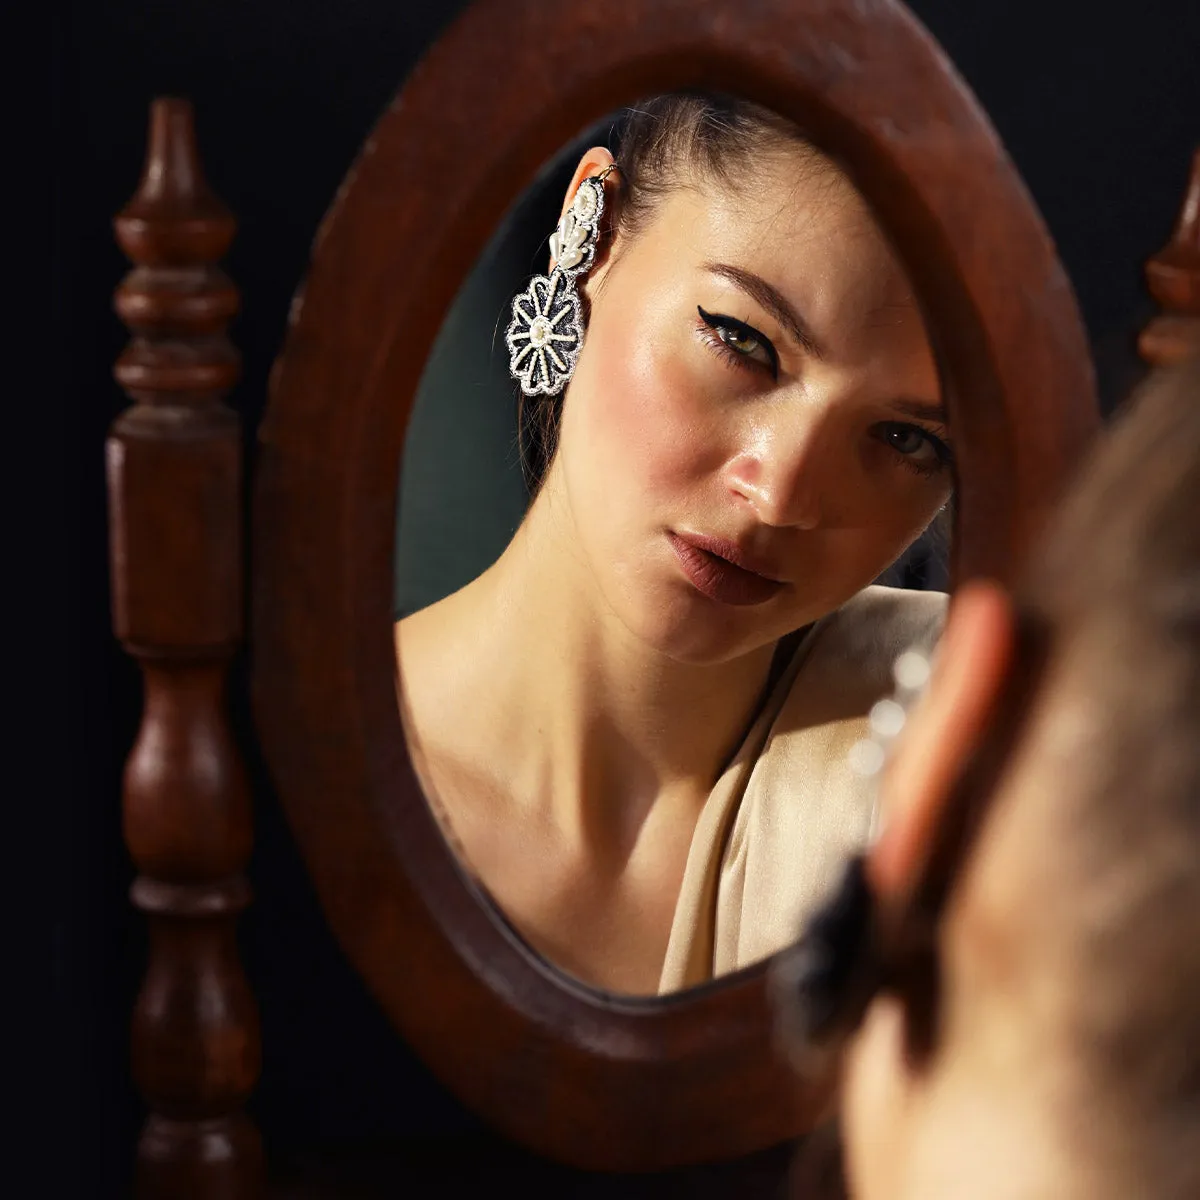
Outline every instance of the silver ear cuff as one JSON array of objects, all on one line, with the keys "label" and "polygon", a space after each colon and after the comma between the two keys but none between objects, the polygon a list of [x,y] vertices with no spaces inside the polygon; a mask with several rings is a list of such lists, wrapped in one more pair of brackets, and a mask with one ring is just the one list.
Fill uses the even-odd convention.
[{"label": "silver ear cuff", "polygon": [[510,355],[510,373],[526,396],[559,395],[571,378],[584,340],[583,315],[577,280],[592,268],[605,204],[605,178],[617,167],[613,163],[599,175],[584,179],[550,239],[549,250],[556,263],[549,276],[534,276],[527,288],[512,300],[512,319],[504,336]]}]

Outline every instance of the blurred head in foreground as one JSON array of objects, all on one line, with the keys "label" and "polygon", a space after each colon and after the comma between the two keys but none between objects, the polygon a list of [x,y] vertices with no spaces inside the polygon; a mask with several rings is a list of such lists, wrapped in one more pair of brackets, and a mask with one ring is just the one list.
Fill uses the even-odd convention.
[{"label": "blurred head in foreground", "polygon": [[959,590],[927,692],[914,708],[883,780],[884,831],[862,866],[876,930],[867,939],[885,964],[845,1057],[842,1120],[846,1171],[855,1200],[1200,1198],[1200,363],[1151,380],[1116,421],[1075,483],[1023,585],[1012,597],[984,583]]}]

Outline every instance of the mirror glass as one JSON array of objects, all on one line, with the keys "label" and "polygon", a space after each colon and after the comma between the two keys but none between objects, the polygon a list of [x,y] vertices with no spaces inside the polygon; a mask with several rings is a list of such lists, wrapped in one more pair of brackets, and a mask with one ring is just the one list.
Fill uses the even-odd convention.
[{"label": "mirror glass", "polygon": [[563,971],[605,991],[646,996],[681,990],[757,962],[785,946],[875,823],[873,778],[862,770],[872,707],[891,692],[894,658],[913,644],[931,649],[944,612],[954,455],[933,354],[908,280],[860,194],[841,167],[775,114],[726,97],[658,96],[604,120],[561,151],[502,222],[452,306],[428,362],[408,433],[398,493],[394,613],[403,720],[421,786],[464,869],[524,940]]}]

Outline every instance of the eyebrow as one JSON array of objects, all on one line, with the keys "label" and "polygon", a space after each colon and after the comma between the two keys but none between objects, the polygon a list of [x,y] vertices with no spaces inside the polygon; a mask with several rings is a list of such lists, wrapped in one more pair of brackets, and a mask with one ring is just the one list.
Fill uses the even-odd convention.
[{"label": "eyebrow", "polygon": [[734,265],[707,261],[703,266],[708,272],[726,279],[755,300],[776,318],[796,342],[814,357],[820,359],[825,357],[820,344],[788,300],[771,284],[755,273]]},{"label": "eyebrow", "polygon": [[[767,281],[755,273],[735,265],[715,262],[706,262],[703,266],[708,272],[724,278],[749,295],[775,316],[795,340],[815,358],[822,360],[825,356],[822,347],[786,297]],[[945,405],[901,397],[889,406],[902,415],[943,425],[949,424],[949,415]]]},{"label": "eyebrow", "polygon": [[900,414],[944,425],[949,424],[949,414],[944,405],[905,398],[901,398],[891,402],[890,407]]}]

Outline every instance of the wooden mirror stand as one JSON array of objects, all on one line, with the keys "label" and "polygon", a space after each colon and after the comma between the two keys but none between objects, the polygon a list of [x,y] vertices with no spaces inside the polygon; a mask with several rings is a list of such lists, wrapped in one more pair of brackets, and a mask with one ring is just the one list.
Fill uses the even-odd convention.
[{"label": "wooden mirror stand", "polygon": [[234,743],[225,701],[229,665],[243,635],[243,469],[240,421],[223,399],[240,375],[239,357],[225,333],[240,304],[237,290],[216,264],[233,241],[236,220],[206,186],[198,158],[189,103],[158,99],[152,107],[146,164],[136,196],[115,220],[118,243],[135,265],[116,291],[115,308],[133,336],[114,373],[134,404],[114,422],[107,449],[114,632],[143,670],[145,705],[141,728],[125,768],[123,802],[125,840],[138,872],[131,899],[147,918],[150,935],[148,965],[132,1023],[132,1070],[149,1110],[138,1149],[138,1194],[150,1197],[249,1197],[262,1195],[264,1177],[261,1141],[243,1106],[259,1077],[261,1050],[256,1005],[238,958],[235,922],[251,897],[245,873],[252,845],[250,790]]}]

